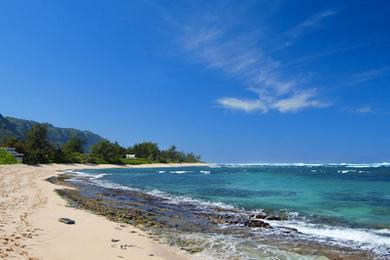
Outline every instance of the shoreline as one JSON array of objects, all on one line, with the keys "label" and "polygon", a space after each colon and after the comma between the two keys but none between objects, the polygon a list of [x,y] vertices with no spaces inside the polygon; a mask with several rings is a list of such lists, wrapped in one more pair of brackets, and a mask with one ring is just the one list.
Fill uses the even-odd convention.
[{"label": "shoreline", "polygon": [[[279,248],[283,252],[293,258],[307,256],[322,259],[326,257],[330,259],[371,259],[376,258],[365,251],[357,250],[340,245],[328,245],[315,240],[308,240],[296,229],[278,225],[279,221],[288,220],[288,215],[268,212],[255,213],[241,209],[233,208],[211,203],[204,204],[200,201],[181,199],[147,192],[135,189],[117,188],[104,185],[93,185],[93,177],[81,175],[77,173],[66,173],[49,181],[56,184],[66,184],[71,188],[56,190],[60,195],[68,201],[72,207],[85,209],[106,217],[111,220],[118,222],[130,223],[154,235],[166,244],[173,245],[201,259],[206,256],[224,259],[228,255],[234,259],[240,259],[239,255],[232,255],[219,249],[229,246],[222,241],[233,237],[240,238],[241,242],[250,244],[255,248],[257,243],[274,248]],[[220,241],[218,246],[212,242],[217,236]],[[259,254],[260,259],[268,256]],[[64,181],[68,179],[75,180],[70,182]]]},{"label": "shoreline", "polygon": [[[173,164],[119,165],[52,164],[35,166],[19,165],[0,165],[0,258],[12,257],[32,260],[43,259],[171,259],[175,260],[200,259],[210,253],[199,236],[217,234],[224,236],[236,235],[255,245],[258,243],[280,249],[296,257],[306,255],[321,257],[325,256],[329,259],[375,259],[375,256],[365,252],[313,242],[299,240],[297,230],[293,228],[279,227],[271,222],[269,226],[265,220],[283,220],[281,215],[275,215],[268,213],[252,216],[253,212],[236,209],[231,210],[213,206],[201,211],[193,202],[179,201],[175,207],[163,198],[138,191],[114,189],[105,187],[98,187],[88,182],[88,178],[68,171],[73,170],[117,168],[146,168],[203,166],[208,164]],[[58,222],[59,218],[75,219],[77,225],[68,225]],[[77,176],[81,182],[64,182],[64,180]]]},{"label": "shoreline", "polygon": [[[190,255],[173,247],[160,243],[156,238],[134,226],[127,224],[113,222],[102,216],[97,215],[87,211],[73,208],[68,206],[67,202],[56,193],[55,189],[60,187],[49,183],[46,179],[50,177],[57,176],[67,170],[114,168],[140,168],[202,166],[206,164],[158,164],[136,165],[113,165],[109,164],[97,165],[73,164],[55,164],[32,166],[19,164],[15,165],[0,165],[0,258],[32,259],[30,260],[46,259],[168,259],[181,260],[192,259]],[[67,225],[59,222],[58,219],[64,217],[76,220],[76,225]]]}]

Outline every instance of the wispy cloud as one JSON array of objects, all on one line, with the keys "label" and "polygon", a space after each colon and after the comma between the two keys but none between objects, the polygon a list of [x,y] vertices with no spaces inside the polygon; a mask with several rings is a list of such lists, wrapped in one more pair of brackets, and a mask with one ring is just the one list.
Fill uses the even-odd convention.
[{"label": "wispy cloud", "polygon": [[221,106],[228,109],[245,111],[246,112],[251,112],[256,111],[267,112],[268,110],[267,106],[257,99],[252,100],[248,100],[235,98],[221,98],[216,101],[221,105]]},{"label": "wispy cloud", "polygon": [[297,25],[293,28],[287,32],[287,39],[285,43],[286,47],[291,45],[295,43],[298,39],[308,31],[312,30],[319,27],[326,18],[337,14],[335,11],[331,10],[327,10],[322,12],[311,16],[301,23]]},{"label": "wispy cloud", "polygon": [[368,70],[357,74],[353,76],[351,83],[352,84],[358,84],[376,79],[384,76],[390,71],[389,67],[382,67],[384,68],[374,69]]},{"label": "wispy cloud", "polygon": [[323,51],[319,51],[308,55],[302,56],[294,60],[284,63],[284,67],[290,67],[295,65],[300,64],[313,60],[327,56],[339,53],[351,51],[367,47],[369,47],[376,44],[374,43],[361,43],[359,44],[355,44],[351,45],[343,44],[328,50]]},{"label": "wispy cloud", "polygon": [[363,105],[355,107],[346,107],[345,110],[351,113],[358,114],[362,114],[360,115],[372,113],[374,112],[374,110],[371,105],[367,104],[365,105]]},{"label": "wispy cloud", "polygon": [[[260,41],[257,32],[231,33],[234,29],[217,20],[213,16],[213,19],[199,19],[196,23],[184,25],[183,36],[180,41],[185,50],[192,54],[199,62],[203,63],[206,67],[222,71],[226,74],[239,80],[245,88],[255,94],[255,98],[251,99],[247,99],[236,97],[222,97],[217,99],[217,103],[224,108],[248,112],[257,111],[265,113],[271,110],[276,110],[283,113],[299,111],[306,108],[322,108],[330,105],[330,103],[318,100],[317,94],[314,87],[306,86],[308,85],[303,77],[290,77],[282,71],[283,64],[266,53],[259,43]],[[316,26],[325,17],[335,14],[330,11],[326,11],[309,19],[294,29],[293,37],[297,37],[302,34],[304,29]]]},{"label": "wispy cloud", "polygon": [[296,94],[288,98],[280,100],[273,104],[273,107],[277,109],[279,111],[284,113],[285,112],[295,112],[303,109],[306,108],[312,107],[313,108],[320,108],[327,107],[331,105],[330,103],[312,99],[312,94],[307,92],[303,92],[305,93]]},{"label": "wispy cloud", "polygon": [[356,108],[356,112],[366,114],[366,113],[370,113],[374,111],[373,110],[371,106],[370,105],[366,105],[364,106],[363,106]]}]

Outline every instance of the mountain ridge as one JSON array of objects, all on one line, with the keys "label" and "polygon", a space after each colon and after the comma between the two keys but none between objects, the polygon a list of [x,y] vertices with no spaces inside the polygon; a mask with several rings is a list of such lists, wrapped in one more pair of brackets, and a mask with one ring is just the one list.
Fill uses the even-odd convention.
[{"label": "mountain ridge", "polygon": [[59,147],[63,145],[70,137],[75,136],[84,140],[84,147],[85,152],[89,152],[92,145],[97,143],[106,139],[88,130],[81,130],[73,128],[69,128],[57,127],[47,122],[41,123],[31,120],[16,118],[14,117],[4,116],[0,113],[0,143],[6,138],[14,138],[24,140],[28,131],[33,125],[38,124],[43,124],[47,126],[48,132],[48,138],[50,142]]}]

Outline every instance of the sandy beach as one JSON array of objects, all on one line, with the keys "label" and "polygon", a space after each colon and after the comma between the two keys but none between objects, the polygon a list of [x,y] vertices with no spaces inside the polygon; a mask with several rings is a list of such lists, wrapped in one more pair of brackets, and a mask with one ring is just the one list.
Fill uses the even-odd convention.
[{"label": "sandy beach", "polygon": [[[67,202],[55,193],[54,189],[59,187],[46,181],[46,178],[57,175],[62,171],[70,169],[100,168],[123,167],[115,165],[88,165],[74,164],[70,165],[56,164],[32,166],[22,165],[0,165],[0,258],[7,259],[106,259],[191,259],[190,255],[175,248],[160,243],[149,234],[130,225],[126,225],[110,221],[105,218],[83,210],[67,207]],[[176,164],[155,164],[151,165],[131,166],[125,167],[164,167],[181,166]],[[67,225],[57,220],[65,216],[76,221],[76,225]]]}]

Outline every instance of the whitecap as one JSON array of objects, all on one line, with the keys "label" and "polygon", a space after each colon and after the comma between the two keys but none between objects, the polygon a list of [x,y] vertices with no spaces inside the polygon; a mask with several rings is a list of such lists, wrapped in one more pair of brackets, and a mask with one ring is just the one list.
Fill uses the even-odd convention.
[{"label": "whitecap", "polygon": [[105,173],[98,173],[100,174],[92,173],[88,173],[79,171],[69,170],[65,172],[68,173],[74,174],[81,177],[87,177],[89,179],[98,179],[108,175],[112,175],[111,174]]},{"label": "whitecap", "polygon": [[188,173],[188,171],[180,170],[182,171],[170,171],[170,173],[181,174]]},{"label": "whitecap", "polygon": [[357,229],[337,226],[333,227],[326,225],[313,224],[301,221],[288,220],[286,221],[266,221],[276,227],[282,227],[295,228],[299,232],[309,236],[309,239],[319,240],[317,241],[325,242],[329,239],[333,240],[337,244],[345,246],[360,248],[361,249],[372,250],[380,254],[386,254],[387,250],[390,249],[390,230],[386,229],[377,230],[373,229]]},{"label": "whitecap", "polygon": [[249,167],[263,166],[272,167],[272,166],[279,167],[292,167],[290,166],[297,167],[338,167],[343,166],[341,167],[356,168],[366,168],[375,167],[373,168],[382,167],[390,167],[390,162],[372,163],[264,163],[258,162],[260,163],[227,163],[211,164],[207,166],[211,168],[229,167],[227,168]]}]

